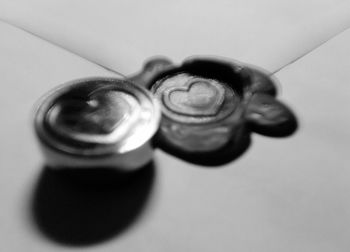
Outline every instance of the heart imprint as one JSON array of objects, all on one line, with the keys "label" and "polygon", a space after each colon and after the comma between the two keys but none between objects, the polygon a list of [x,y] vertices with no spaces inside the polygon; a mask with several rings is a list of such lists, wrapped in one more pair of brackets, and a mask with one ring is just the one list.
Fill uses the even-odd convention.
[{"label": "heart imprint", "polygon": [[83,141],[89,141],[96,137],[104,139],[115,134],[118,127],[120,125],[130,118],[134,106],[137,106],[137,101],[133,98],[126,94],[116,91],[99,90],[94,92],[87,97],[83,97],[80,99],[75,99],[62,101],[54,106],[51,110],[48,116],[49,123],[52,125],[59,134],[68,136],[71,138]]},{"label": "heart imprint", "polygon": [[180,114],[195,116],[215,116],[219,112],[220,108],[224,101],[225,97],[225,89],[218,83],[214,81],[200,80],[196,79],[186,83],[180,87],[173,87],[166,90],[163,94],[163,101],[167,108],[173,112]]}]

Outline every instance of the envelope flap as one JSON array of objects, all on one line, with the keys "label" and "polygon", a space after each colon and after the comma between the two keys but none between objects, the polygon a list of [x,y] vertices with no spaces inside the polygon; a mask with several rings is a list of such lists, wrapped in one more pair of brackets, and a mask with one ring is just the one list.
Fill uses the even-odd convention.
[{"label": "envelope flap", "polygon": [[0,16],[13,23],[105,67],[129,74],[140,68],[141,62],[153,55],[165,55],[176,61],[181,61],[187,56],[199,54],[219,55],[255,64],[273,71],[301,56],[350,25],[350,3],[340,0],[305,1],[299,0],[294,1],[278,0],[201,1],[193,0],[163,1],[159,0],[149,1],[106,1],[102,3],[97,1],[51,1],[37,0],[28,2],[4,1]]}]

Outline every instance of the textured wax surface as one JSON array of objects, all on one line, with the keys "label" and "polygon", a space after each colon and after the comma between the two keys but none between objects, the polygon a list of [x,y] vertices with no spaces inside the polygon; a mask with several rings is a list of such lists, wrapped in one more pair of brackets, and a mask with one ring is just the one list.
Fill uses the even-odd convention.
[{"label": "textured wax surface", "polygon": [[163,104],[163,112],[172,119],[182,121],[186,123],[200,123],[204,124],[210,122],[214,122],[224,118],[234,111],[239,100],[233,89],[226,84],[213,79],[206,79],[198,76],[194,76],[184,73],[180,73],[180,74],[166,78],[152,88],[155,95]]}]

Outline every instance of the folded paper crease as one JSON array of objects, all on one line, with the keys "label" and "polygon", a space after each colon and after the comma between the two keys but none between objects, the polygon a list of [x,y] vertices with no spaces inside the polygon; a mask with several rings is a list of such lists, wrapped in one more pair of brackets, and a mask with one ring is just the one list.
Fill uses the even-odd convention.
[{"label": "folded paper crease", "polygon": [[187,1],[183,0],[174,2],[157,0],[144,2],[130,1],[105,1],[103,5],[95,1],[63,1],[51,2],[36,0],[30,2],[1,0],[0,18],[1,18],[48,41],[68,50],[110,70],[129,74],[140,68],[143,61],[154,55],[164,55],[178,62],[191,55],[217,55],[235,59],[260,66],[272,72],[277,72],[344,30],[350,26],[350,3],[342,0],[302,1],[255,0],[243,1]]}]

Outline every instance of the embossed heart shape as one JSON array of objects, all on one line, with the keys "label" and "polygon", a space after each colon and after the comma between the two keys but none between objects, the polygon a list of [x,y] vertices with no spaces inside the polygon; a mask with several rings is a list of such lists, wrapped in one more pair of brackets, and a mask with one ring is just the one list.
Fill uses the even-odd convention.
[{"label": "embossed heart shape", "polygon": [[117,129],[119,125],[129,118],[132,111],[130,104],[120,92],[101,90],[103,91],[94,92],[86,98],[84,97],[62,101],[53,107],[49,115],[49,122],[60,134],[72,137],[81,140],[86,140],[95,135],[110,135]]},{"label": "embossed heart shape", "polygon": [[200,80],[196,80],[187,83],[181,87],[176,87],[170,88],[164,92],[163,97],[164,102],[167,107],[172,111],[176,113],[181,114],[195,116],[215,116],[219,112],[220,108],[224,101],[225,97],[225,89],[219,84],[213,81]]}]

